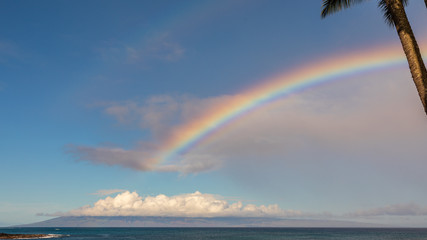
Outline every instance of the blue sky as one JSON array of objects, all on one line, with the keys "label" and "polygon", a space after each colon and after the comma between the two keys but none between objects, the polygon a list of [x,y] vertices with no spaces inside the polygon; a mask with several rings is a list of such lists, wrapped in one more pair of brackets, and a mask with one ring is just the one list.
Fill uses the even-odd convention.
[{"label": "blue sky", "polygon": [[[424,117],[406,65],[375,71],[309,90],[264,107],[245,117],[220,139],[194,150],[198,154],[223,157],[217,168],[202,172],[192,173],[140,171],[103,164],[93,159],[78,161],[69,151],[69,147],[138,149],[141,144],[156,144],[156,137],[194,116],[190,109],[233,95],[270,77],[293,69],[305,63],[356,50],[399,43],[396,32],[385,24],[375,1],[369,1],[324,19],[320,19],[321,1],[235,1],[1,1],[0,6],[0,116],[0,156],[2,173],[0,179],[0,226],[45,220],[50,216],[35,216],[39,213],[67,212],[95,202],[104,196],[91,194],[101,190],[134,190],[141,196],[164,194],[174,196],[200,191],[231,202],[236,201],[259,206],[277,204],[281,209],[302,211],[310,218],[332,217],[338,219],[412,226],[425,226],[427,219],[425,183],[427,166],[422,159],[427,130]],[[427,11],[422,1],[410,1],[407,12],[419,43],[426,42],[427,34],[425,27]],[[125,115],[116,109],[128,110]]]}]

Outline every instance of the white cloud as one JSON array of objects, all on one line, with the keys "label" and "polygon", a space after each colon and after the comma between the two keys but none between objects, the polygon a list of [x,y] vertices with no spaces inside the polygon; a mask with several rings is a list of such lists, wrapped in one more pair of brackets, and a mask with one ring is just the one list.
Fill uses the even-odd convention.
[{"label": "white cloud", "polygon": [[204,194],[197,191],[193,193],[170,196],[162,195],[142,197],[135,192],[126,191],[114,197],[109,197],[99,200],[92,206],[85,206],[78,209],[72,210],[66,213],[56,213],[51,215],[68,216],[159,216],[182,217],[296,217],[305,216],[303,212],[292,210],[283,210],[276,205],[263,205],[257,206],[253,204],[249,204],[245,205],[240,202],[231,203],[217,196],[210,194]]},{"label": "white cloud", "polygon": [[155,196],[150,196],[142,197],[138,193],[120,189],[114,189],[110,190],[99,190],[93,195],[108,195],[120,192],[114,197],[109,196],[96,202],[92,205],[88,205],[66,212],[58,212],[51,214],[38,214],[44,216],[147,216],[182,217],[261,217],[319,219],[349,219],[366,218],[390,216],[400,217],[419,216],[427,216],[427,208],[416,204],[397,204],[345,213],[341,215],[328,212],[313,213],[297,210],[285,210],[281,208],[276,204],[266,205],[244,204],[240,201],[236,200],[228,201],[226,198],[219,195],[207,194],[197,191],[192,193],[169,196],[162,194]]},{"label": "white cloud", "polygon": [[119,189],[103,189],[99,190],[93,193],[90,194],[93,195],[98,195],[102,196],[109,195],[117,193],[125,192],[127,190]]}]

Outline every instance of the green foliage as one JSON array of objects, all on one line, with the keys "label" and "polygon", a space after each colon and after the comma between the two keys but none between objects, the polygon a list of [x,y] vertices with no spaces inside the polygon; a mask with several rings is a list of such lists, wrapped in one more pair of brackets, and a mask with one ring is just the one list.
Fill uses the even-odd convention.
[{"label": "green foliage", "polygon": [[[323,0],[321,16],[323,18],[334,13],[346,8],[348,8],[356,4],[361,2],[365,0]],[[385,20],[387,24],[393,27],[394,26],[394,22],[393,22],[391,10],[387,7],[387,3],[386,5],[387,0],[380,0],[378,4],[378,6],[383,12]],[[408,4],[408,0],[402,0],[403,5],[405,6]],[[427,0],[425,0],[426,4],[427,7]]]},{"label": "green foliage", "polygon": [[355,4],[356,4],[361,2],[365,0],[323,0],[322,8],[321,17],[324,18],[327,16],[346,8],[348,8]]}]

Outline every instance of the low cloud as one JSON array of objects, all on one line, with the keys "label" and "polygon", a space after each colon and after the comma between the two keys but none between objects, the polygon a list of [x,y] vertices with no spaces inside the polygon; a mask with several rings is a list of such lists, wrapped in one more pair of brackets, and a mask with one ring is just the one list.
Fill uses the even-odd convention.
[{"label": "low cloud", "polygon": [[302,212],[293,210],[284,210],[275,205],[264,205],[244,204],[240,201],[231,203],[218,196],[210,194],[204,194],[197,191],[193,193],[170,196],[162,195],[142,197],[135,192],[126,191],[114,197],[109,197],[99,200],[92,206],[86,206],[64,213],[59,213],[49,214],[52,216],[157,216],[180,217],[301,217],[306,215]]},{"label": "low cloud", "polygon": [[386,216],[427,216],[427,207],[422,207],[416,204],[394,204],[396,205],[391,205],[383,207],[369,209],[367,210],[361,210],[353,212],[346,214],[346,216],[351,217],[363,217]]},{"label": "low cloud", "polygon": [[87,146],[78,146],[70,144],[66,146],[66,153],[70,154],[76,161],[86,161],[95,164],[99,164],[111,166],[118,166],[130,169],[141,171],[172,172],[178,172],[182,175],[194,174],[213,170],[217,169],[221,166],[222,162],[220,158],[205,154],[188,154],[181,158],[182,160],[170,163],[160,164],[158,159],[152,156],[157,152],[154,150],[147,150],[147,148],[141,147],[141,150],[128,150],[120,148],[89,147]]},{"label": "low cloud", "polygon": [[120,148],[106,148],[96,147],[78,146],[70,144],[66,146],[66,152],[76,159],[78,161],[89,161],[95,164],[103,164],[111,166],[115,165],[142,171],[150,171],[154,169],[156,162],[147,152],[132,150],[127,150]]}]

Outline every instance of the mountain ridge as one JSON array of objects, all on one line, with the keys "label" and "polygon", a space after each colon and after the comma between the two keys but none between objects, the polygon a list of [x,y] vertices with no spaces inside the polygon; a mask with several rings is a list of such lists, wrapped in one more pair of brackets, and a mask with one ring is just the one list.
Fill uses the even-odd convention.
[{"label": "mountain ridge", "polygon": [[362,227],[366,228],[383,227],[388,227],[384,225],[348,221],[326,220],[300,219],[287,219],[255,217],[214,217],[210,218],[196,217],[162,217],[140,216],[63,216],[39,222],[14,226],[12,227]]}]

